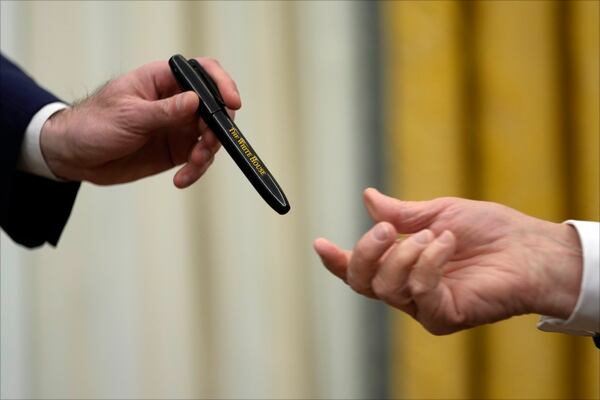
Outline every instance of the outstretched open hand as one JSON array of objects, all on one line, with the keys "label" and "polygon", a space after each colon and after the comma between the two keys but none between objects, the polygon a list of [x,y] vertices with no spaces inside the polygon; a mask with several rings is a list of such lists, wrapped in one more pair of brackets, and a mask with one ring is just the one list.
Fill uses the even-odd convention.
[{"label": "outstretched open hand", "polygon": [[[344,251],[324,238],[317,239],[313,245],[327,268],[361,294],[378,299],[411,315],[433,334],[444,334],[526,313],[537,313],[567,318],[576,304],[581,276],[581,251],[576,232],[568,225],[556,224],[531,217],[499,204],[455,198],[440,198],[423,202],[401,201],[384,195],[373,189],[366,189],[364,196],[365,205],[371,217],[378,223],[359,240],[352,251]],[[398,233],[411,235],[400,239]]]}]

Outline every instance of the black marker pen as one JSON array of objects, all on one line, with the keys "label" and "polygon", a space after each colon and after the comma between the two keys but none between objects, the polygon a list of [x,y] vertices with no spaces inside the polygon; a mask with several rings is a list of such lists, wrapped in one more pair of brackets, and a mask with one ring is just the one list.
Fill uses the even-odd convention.
[{"label": "black marker pen", "polygon": [[172,71],[183,90],[192,90],[199,96],[200,104],[198,112],[208,126],[215,134],[225,149],[230,155],[254,187],[267,203],[279,214],[285,214],[290,210],[290,206],[285,195],[265,165],[229,116],[226,111],[224,102],[216,85],[212,79],[195,59],[187,60],[182,55],[175,55],[169,59],[169,64]]}]

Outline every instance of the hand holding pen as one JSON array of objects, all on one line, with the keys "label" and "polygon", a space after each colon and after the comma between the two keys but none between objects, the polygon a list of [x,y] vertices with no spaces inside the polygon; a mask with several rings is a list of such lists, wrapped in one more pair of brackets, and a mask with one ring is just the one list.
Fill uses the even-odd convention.
[{"label": "hand holding pen", "polygon": [[[83,180],[102,185],[129,182],[158,173],[183,164],[173,178],[175,186],[183,189],[198,180],[210,166],[220,145],[214,134],[196,114],[199,104],[198,96],[191,92],[182,92],[166,61],[157,61],[142,66],[109,82],[83,101],[53,115],[44,125],[40,140],[44,157],[54,174],[66,180],[79,181]],[[240,97],[234,82],[216,61],[208,58],[198,58],[197,62],[212,76],[221,94],[225,106],[230,110],[238,110],[241,105]]]}]

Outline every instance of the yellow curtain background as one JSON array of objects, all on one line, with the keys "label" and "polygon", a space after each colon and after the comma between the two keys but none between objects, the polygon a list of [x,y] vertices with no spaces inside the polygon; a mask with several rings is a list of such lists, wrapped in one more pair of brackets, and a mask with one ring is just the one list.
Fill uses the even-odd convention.
[{"label": "yellow curtain background", "polygon": [[[535,216],[557,222],[570,218],[599,220],[599,50],[599,3],[595,1],[571,2],[419,2],[386,3],[382,5],[386,87],[386,115],[388,183],[393,195],[407,199],[423,199],[452,195],[500,202]],[[526,316],[446,337],[434,337],[410,319],[395,312],[392,317],[392,352],[391,384],[393,398],[599,398],[599,353],[590,338],[544,333],[535,328],[538,316]]]}]

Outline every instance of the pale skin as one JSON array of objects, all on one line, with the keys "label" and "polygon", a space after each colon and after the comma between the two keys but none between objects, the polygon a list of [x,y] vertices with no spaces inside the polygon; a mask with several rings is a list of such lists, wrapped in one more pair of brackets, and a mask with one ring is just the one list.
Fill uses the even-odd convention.
[{"label": "pale skin", "polygon": [[[403,201],[383,195],[374,189],[367,189],[364,194],[364,201],[369,214],[376,224],[356,244],[352,250],[344,250],[324,238],[315,239],[314,247],[326,267],[358,293],[380,300],[411,315],[433,334],[442,335],[523,314],[531,313],[568,318],[575,306],[580,290],[582,267],[581,247],[576,231],[570,225],[553,223],[532,217],[500,204],[455,198],[441,198],[428,201]],[[397,234],[411,234],[400,239]]]},{"label": "pale skin", "polygon": [[[179,188],[185,188],[198,180],[210,166],[221,144],[196,113],[199,103],[197,95],[192,92],[182,93],[165,60],[146,64],[108,83],[87,99],[72,107],[54,114],[43,126],[40,140],[43,155],[49,167],[55,175],[66,180],[83,181],[104,185],[129,182],[182,165],[173,178],[174,185]],[[215,59],[196,58],[216,82],[230,114],[242,106],[236,85]]]}]

